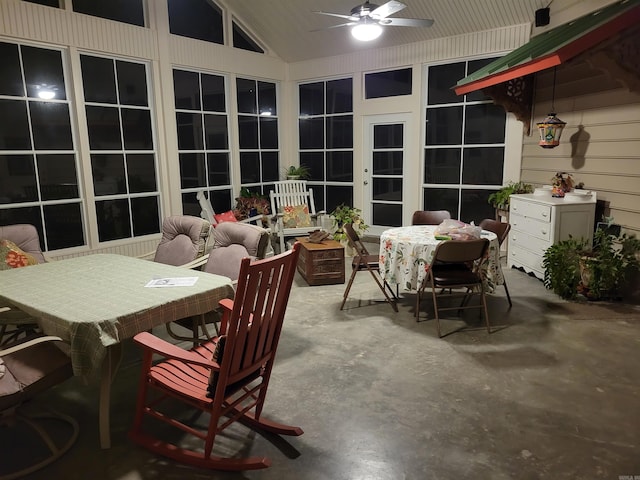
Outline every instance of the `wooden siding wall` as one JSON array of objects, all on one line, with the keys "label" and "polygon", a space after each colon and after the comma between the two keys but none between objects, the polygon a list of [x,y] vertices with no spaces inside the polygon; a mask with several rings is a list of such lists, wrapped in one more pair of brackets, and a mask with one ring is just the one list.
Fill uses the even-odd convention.
[{"label": "wooden siding wall", "polygon": [[550,184],[554,173],[563,171],[570,173],[576,183],[584,181],[584,188],[597,191],[597,200],[604,202],[605,214],[611,217],[629,233],[640,234],[640,93],[628,91],[621,83],[598,70],[591,69],[583,60],[568,63],[557,68],[554,106],[557,116],[567,124],[563,132],[560,145],[553,149],[544,149],[538,146],[539,136],[535,124],[543,119],[551,110],[554,72],[550,70],[537,74],[531,136],[524,136],[523,146],[521,180],[537,185]]}]

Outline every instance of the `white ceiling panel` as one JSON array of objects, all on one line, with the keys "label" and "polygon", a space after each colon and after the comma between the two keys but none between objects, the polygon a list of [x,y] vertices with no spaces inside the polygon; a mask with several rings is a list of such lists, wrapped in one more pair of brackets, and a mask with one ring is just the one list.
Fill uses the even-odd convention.
[{"label": "white ceiling panel", "polygon": [[[399,18],[429,18],[435,21],[431,28],[411,27],[385,27],[382,36],[371,42],[359,42],[352,38],[349,27],[330,28],[326,30],[312,31],[348,22],[341,18],[315,14],[315,10],[348,15],[351,9],[362,2],[355,0],[218,0],[219,4],[226,7],[270,52],[288,62],[294,62],[355,52],[375,48],[379,48],[417,42],[526,23],[533,24],[536,10],[547,5],[549,0],[401,0],[407,7],[391,16]],[[386,2],[380,0],[373,0],[378,6]]]}]

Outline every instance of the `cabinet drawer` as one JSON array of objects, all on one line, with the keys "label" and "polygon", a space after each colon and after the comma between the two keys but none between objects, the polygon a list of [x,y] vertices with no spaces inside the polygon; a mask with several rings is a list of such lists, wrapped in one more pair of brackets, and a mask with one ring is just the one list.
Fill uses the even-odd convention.
[{"label": "cabinet drawer", "polygon": [[512,198],[510,212],[515,214],[545,222],[550,222],[551,216],[551,206],[527,202]]},{"label": "cabinet drawer", "polygon": [[541,221],[526,217],[519,214],[512,214],[510,216],[510,222],[512,226],[512,230],[516,230],[533,236],[547,242],[552,238],[551,233],[551,224],[546,222]]},{"label": "cabinet drawer", "polygon": [[542,256],[535,254],[531,251],[514,246],[510,244],[509,247],[509,266],[523,267],[527,272],[532,271],[538,278],[542,279],[544,275],[544,270],[542,266]]},{"label": "cabinet drawer", "polygon": [[552,243],[547,240],[535,237],[523,231],[512,229],[509,238],[509,246],[514,246],[526,249],[543,256],[546,249],[550,247]]}]

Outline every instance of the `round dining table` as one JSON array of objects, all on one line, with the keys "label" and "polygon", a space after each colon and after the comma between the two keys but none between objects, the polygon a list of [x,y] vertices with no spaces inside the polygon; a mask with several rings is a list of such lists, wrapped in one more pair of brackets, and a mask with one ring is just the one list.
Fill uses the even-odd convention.
[{"label": "round dining table", "polygon": [[[382,277],[388,284],[396,284],[406,291],[417,290],[422,287],[434,255],[436,247],[442,240],[436,238],[437,225],[416,225],[392,228],[384,231],[380,237],[379,269]],[[488,261],[483,263],[485,283],[485,291],[493,292],[496,286],[504,284],[504,278],[500,263],[500,245],[496,234],[482,229],[481,238],[488,238],[490,242],[488,254]]]}]

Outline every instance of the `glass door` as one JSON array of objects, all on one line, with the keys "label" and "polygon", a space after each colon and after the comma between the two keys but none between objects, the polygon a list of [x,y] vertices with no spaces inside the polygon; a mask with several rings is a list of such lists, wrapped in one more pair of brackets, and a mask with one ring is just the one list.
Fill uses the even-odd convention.
[{"label": "glass door", "polygon": [[365,137],[364,188],[365,207],[363,213],[366,221],[370,226],[368,233],[378,235],[387,228],[403,225],[403,204],[406,199],[406,183],[404,176],[406,169],[406,138],[409,115],[388,115],[371,117],[365,121]]}]

